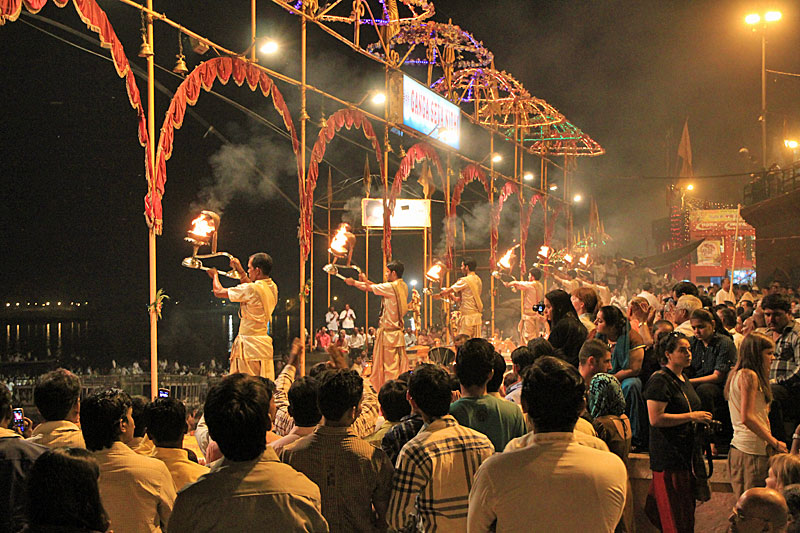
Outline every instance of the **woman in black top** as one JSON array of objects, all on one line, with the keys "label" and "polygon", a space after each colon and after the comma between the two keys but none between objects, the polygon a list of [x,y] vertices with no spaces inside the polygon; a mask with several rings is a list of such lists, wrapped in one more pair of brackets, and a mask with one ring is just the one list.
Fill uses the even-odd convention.
[{"label": "woman in black top", "polygon": [[646,505],[646,512],[651,521],[665,531],[694,532],[694,479],[691,469],[693,442],[692,421],[707,422],[711,420],[711,412],[700,411],[701,402],[689,381],[683,374],[683,370],[690,366],[692,356],[689,342],[685,335],[675,332],[663,337],[661,349],[666,359],[666,366],[651,376],[645,391],[650,425],[650,463],[653,477]]},{"label": "woman in black top", "polygon": [[579,361],[578,356],[580,349],[587,337],[586,327],[579,321],[571,302],[570,295],[563,290],[559,289],[546,293],[544,301],[545,306],[544,314],[550,326],[549,342],[556,350],[558,356],[577,368]]}]

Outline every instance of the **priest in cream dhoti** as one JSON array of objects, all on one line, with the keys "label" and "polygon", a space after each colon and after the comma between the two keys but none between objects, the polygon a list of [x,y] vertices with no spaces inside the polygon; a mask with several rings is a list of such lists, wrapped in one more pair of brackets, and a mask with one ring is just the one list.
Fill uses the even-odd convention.
[{"label": "priest in cream dhoti", "polygon": [[360,274],[358,281],[352,278],[346,278],[346,284],[382,297],[382,309],[379,321],[379,327],[375,336],[373,351],[373,370],[370,381],[377,392],[385,382],[391,379],[396,379],[399,375],[408,370],[408,361],[405,347],[404,328],[404,317],[408,310],[408,288],[402,277],[404,270],[404,265],[399,261],[394,260],[387,263],[385,276],[387,281],[383,283],[374,283],[368,280],[364,274]]},{"label": "priest in cream dhoti", "polygon": [[461,264],[461,271],[463,275],[455,284],[443,290],[433,298],[440,298],[454,295],[460,299],[460,306],[461,316],[458,326],[456,335],[466,334],[471,338],[481,337],[481,331],[483,304],[481,300],[482,281],[475,272],[477,264],[475,260],[470,258],[463,258]]},{"label": "priest in cream dhoti", "polygon": [[232,345],[230,356],[230,373],[242,373],[274,379],[273,348],[272,339],[268,334],[268,325],[277,302],[278,292],[277,286],[270,277],[273,263],[271,256],[265,253],[256,253],[249,258],[247,272],[245,272],[239,260],[235,258],[231,258],[231,266],[240,276],[240,285],[225,289],[220,283],[216,269],[210,269],[208,273],[212,280],[212,292],[217,297],[240,303],[240,325],[238,334]]},{"label": "priest in cream dhoti", "polygon": [[542,303],[544,295],[543,286],[541,282],[542,272],[539,268],[534,267],[528,270],[528,281],[502,281],[505,286],[520,291],[523,299],[523,309],[521,315],[521,319],[518,326],[518,330],[520,337],[520,345],[526,345],[531,340],[540,336],[541,327],[544,319],[543,315],[536,311],[535,306]]}]

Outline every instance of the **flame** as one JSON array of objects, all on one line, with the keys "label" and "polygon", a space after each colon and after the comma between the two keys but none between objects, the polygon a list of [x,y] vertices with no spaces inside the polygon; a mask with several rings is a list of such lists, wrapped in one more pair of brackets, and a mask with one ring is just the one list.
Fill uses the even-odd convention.
[{"label": "flame", "polygon": [[192,221],[192,228],[191,233],[192,233],[198,236],[206,237],[215,231],[215,228],[212,221],[206,216],[202,214]]},{"label": "flame", "polygon": [[579,258],[579,263],[584,266],[588,268],[590,261],[589,254],[587,253],[585,254]]},{"label": "flame", "polygon": [[346,254],[348,250],[347,247],[347,228],[346,224],[341,224],[331,242],[330,248],[332,252],[340,254]]},{"label": "flame", "polygon": [[538,255],[545,259],[550,256],[551,251],[552,251],[550,247],[546,245],[542,245],[539,250]]},{"label": "flame", "polygon": [[573,261],[573,256],[570,254],[568,253],[563,256],[564,262],[568,263],[572,263]]},{"label": "flame", "polygon": [[514,252],[515,246],[510,249],[498,260],[497,265],[499,268],[506,269],[511,269],[511,259],[515,256]]},{"label": "flame", "polygon": [[431,281],[437,281],[437,282],[441,280],[442,264],[436,263],[428,270],[425,277]]}]

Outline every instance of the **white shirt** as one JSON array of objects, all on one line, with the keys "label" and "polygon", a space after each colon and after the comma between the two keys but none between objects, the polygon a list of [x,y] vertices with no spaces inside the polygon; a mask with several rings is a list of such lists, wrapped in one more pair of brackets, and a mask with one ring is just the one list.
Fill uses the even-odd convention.
[{"label": "white shirt", "polygon": [[334,311],[329,311],[325,316],[326,325],[329,330],[334,331],[338,331],[338,320],[339,314]]},{"label": "white shirt", "polygon": [[646,299],[651,307],[655,309],[660,309],[661,305],[657,297],[653,293],[646,291],[642,291],[638,296]]},{"label": "white shirt", "polygon": [[693,337],[695,336],[693,328],[692,328],[690,320],[686,320],[675,328],[674,331],[682,333],[688,337]]},{"label": "white shirt", "polygon": [[535,281],[515,281],[510,283],[511,286],[521,291],[523,298],[524,314],[533,314],[533,307],[543,301],[543,286],[541,282],[533,280]]},{"label": "white shirt", "polygon": [[591,448],[577,443],[572,433],[541,433],[533,435],[534,442],[527,448],[495,455],[484,462],[478,470],[470,495],[467,533],[488,532],[496,519],[496,533],[529,532],[534,524],[537,531],[552,533],[595,532],[613,532],[620,518],[626,500],[627,472],[622,460],[612,453]]},{"label": "white shirt", "polygon": [[716,293],[715,300],[716,305],[724,304],[726,301],[735,302],[735,298],[734,294],[730,291],[726,291],[722,288]]},{"label": "white shirt", "polygon": [[394,324],[402,323],[399,316],[398,304],[394,289],[391,282],[387,282],[385,283],[375,284],[371,285],[373,294],[383,297],[383,313],[381,316],[381,324],[389,323]]},{"label": "white shirt", "polygon": [[354,321],[356,317],[355,312],[351,309],[347,309],[342,311],[339,317],[341,324],[342,328],[346,329],[350,329],[354,328]]}]

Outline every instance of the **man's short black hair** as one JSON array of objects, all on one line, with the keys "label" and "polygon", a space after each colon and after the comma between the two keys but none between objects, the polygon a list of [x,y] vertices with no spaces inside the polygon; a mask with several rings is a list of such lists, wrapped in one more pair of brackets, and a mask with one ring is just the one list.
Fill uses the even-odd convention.
[{"label": "man's short black hair", "polygon": [[409,381],[409,393],[419,409],[427,416],[433,418],[441,417],[448,414],[452,397],[450,376],[444,368],[433,364],[423,364],[416,367]]},{"label": "man's short black hair", "polygon": [[0,383],[0,420],[10,419],[12,412],[12,393],[4,383]]},{"label": "man's short black hair", "polygon": [[[538,337],[533,339],[528,342],[527,347],[530,350],[532,357],[530,365],[540,357],[547,355],[556,356],[556,350],[549,341],[543,337]],[[513,351],[512,353],[512,362],[513,360]],[[520,370],[522,370],[521,366]]]},{"label": "man's short black hair", "polygon": [[461,261],[461,263],[465,265],[471,272],[475,272],[475,271],[477,267],[477,261],[474,259],[470,257],[464,257]]},{"label": "man's short black hair", "polygon": [[261,379],[245,374],[237,373],[227,376],[209,390],[204,406],[205,417],[211,438],[216,441],[223,455],[228,459],[234,461],[248,461],[257,458],[266,449],[266,433],[271,427],[268,413],[270,400],[265,384]]},{"label": "man's short black hair", "polygon": [[672,292],[676,293],[676,298],[679,298],[684,295],[691,295],[697,297],[699,296],[699,291],[696,285],[688,281],[682,281],[677,283],[672,287]]},{"label": "man's short black hair", "polygon": [[769,294],[762,299],[761,304],[762,309],[782,310],[788,313],[791,312],[791,305],[789,300],[786,296],[776,293],[774,294]]},{"label": "man's short black hair", "polygon": [[578,355],[579,359],[579,363],[585,365],[589,358],[593,356],[596,360],[603,358],[605,354],[610,352],[610,347],[602,341],[598,339],[589,339],[583,343]]},{"label": "man's short black hair", "polygon": [[521,346],[511,351],[511,356],[512,364],[517,366],[520,372],[532,364],[535,360],[533,353],[528,346]]},{"label": "man's short black hair", "polygon": [[460,347],[456,356],[456,374],[462,386],[481,386],[485,385],[492,375],[493,370],[494,350],[493,346],[486,340],[482,338],[473,338],[468,340]]},{"label": "man's short black hair", "polygon": [[325,373],[319,378],[318,405],[322,416],[331,421],[339,421],[348,410],[358,405],[363,395],[363,380],[357,372],[349,369],[339,369]]},{"label": "man's short black hair", "polygon": [[560,359],[550,356],[546,356],[539,359],[524,372],[521,398],[536,432],[571,432],[584,405],[584,396],[586,388],[583,378],[573,366]]},{"label": "man's short black hair", "polygon": [[318,403],[318,380],[312,377],[309,376],[296,379],[289,389],[287,395],[289,403],[288,409],[295,422],[298,427],[312,427],[318,424],[322,416],[319,410]]},{"label": "man's short black hair", "polygon": [[411,411],[411,407],[406,397],[408,389],[407,382],[398,380],[388,380],[382,386],[379,392],[378,397],[379,403],[385,419],[391,422],[398,422],[405,416],[409,415]]},{"label": "man's short black hair", "polygon": [[270,255],[266,253],[261,252],[251,255],[252,264],[253,268],[258,268],[264,276],[270,276],[273,265],[273,260]]},{"label": "man's short black hair", "polygon": [[528,270],[528,274],[534,278],[534,280],[538,281],[541,280],[542,276],[542,270],[536,267],[532,267]]},{"label": "man's short black hair", "polygon": [[398,278],[402,278],[404,271],[404,265],[401,261],[397,260],[393,260],[388,262],[386,266],[387,269],[392,272],[395,272]]},{"label": "man's short black hair", "polygon": [[147,407],[149,401],[146,397],[139,395],[131,396],[132,417],[135,424],[134,437],[143,437],[146,432],[148,424]]},{"label": "man's short black hair", "polygon": [[725,328],[729,329],[735,327],[737,320],[736,321],[737,316],[735,310],[725,307],[718,310],[717,312],[720,317]]},{"label": "man's short black hair", "polygon": [[56,421],[66,419],[70,411],[79,401],[81,390],[81,380],[74,374],[62,367],[42,375],[34,389],[34,403],[45,421]]},{"label": "man's short black hair", "polygon": [[504,358],[495,350],[493,360],[493,374],[491,379],[487,383],[487,393],[498,392],[503,382],[503,378],[506,370],[506,364]]},{"label": "man's short black hair", "polygon": [[81,428],[87,450],[95,451],[110,447],[114,442],[119,440],[120,434],[120,421],[126,419],[128,409],[132,407],[131,397],[125,391],[115,388],[109,388],[94,393],[83,401],[81,407]]},{"label": "man's short black hair", "polygon": [[182,442],[183,437],[187,430],[186,415],[186,409],[183,403],[175,398],[170,397],[166,398],[157,398],[147,405],[146,409],[148,421],[147,434],[157,447],[162,443]]},{"label": "man's short black hair", "polygon": [[652,284],[648,282],[645,282],[642,287],[642,289],[643,291],[652,292],[653,288]]}]

